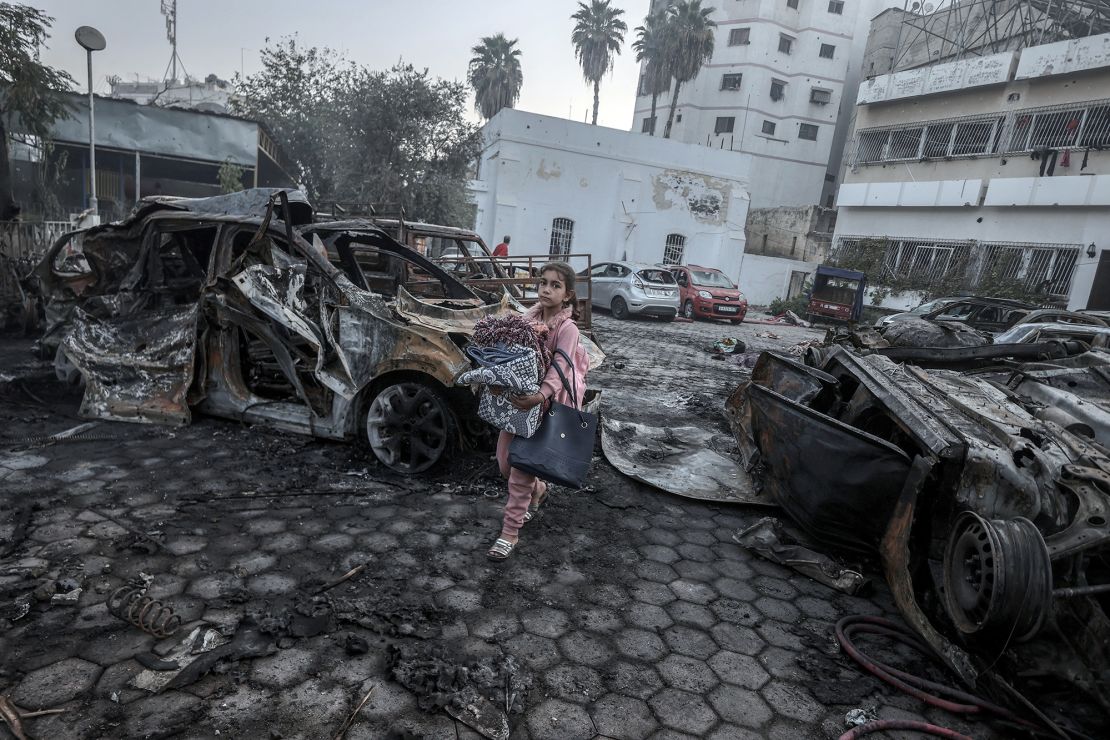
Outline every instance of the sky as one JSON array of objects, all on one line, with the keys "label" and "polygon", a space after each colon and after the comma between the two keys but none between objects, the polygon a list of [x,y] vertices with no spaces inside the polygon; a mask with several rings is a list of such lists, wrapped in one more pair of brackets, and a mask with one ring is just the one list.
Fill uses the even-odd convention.
[{"label": "sky", "polygon": [[[329,47],[370,68],[385,69],[402,60],[442,78],[464,80],[471,49],[482,37],[500,32],[520,41],[523,85],[517,109],[582,121],[592,106],[592,89],[583,81],[570,40],[577,0],[195,0],[178,0],[178,53],[189,75],[201,79],[212,72],[225,80],[242,71],[248,75],[259,70],[259,51],[271,40],[295,34],[305,46]],[[94,54],[94,90],[107,94],[109,76],[162,80],[171,56],[159,0],[30,0],[26,2],[55,18],[50,39],[41,54],[43,62],[67,70],[86,89],[85,51],[74,41],[73,32],[80,25],[93,25],[105,35],[107,48]],[[612,75],[602,82],[598,124],[628,130],[632,122],[638,69],[630,43],[647,10],[650,0],[611,0],[614,6],[624,9],[629,30]]]}]

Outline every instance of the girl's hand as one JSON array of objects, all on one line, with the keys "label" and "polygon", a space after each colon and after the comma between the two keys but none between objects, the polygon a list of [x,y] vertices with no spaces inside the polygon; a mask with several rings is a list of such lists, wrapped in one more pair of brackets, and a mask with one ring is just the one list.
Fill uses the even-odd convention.
[{"label": "girl's hand", "polygon": [[515,408],[522,411],[527,411],[542,403],[545,400],[543,395],[538,393],[527,395],[515,395],[510,396],[510,401]]}]

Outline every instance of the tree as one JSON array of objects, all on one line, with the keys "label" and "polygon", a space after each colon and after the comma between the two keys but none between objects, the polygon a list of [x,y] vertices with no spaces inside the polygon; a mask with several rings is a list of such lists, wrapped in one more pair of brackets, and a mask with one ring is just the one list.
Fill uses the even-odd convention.
[{"label": "tree", "polygon": [[651,112],[652,126],[649,134],[654,135],[656,130],[657,106],[658,96],[670,86],[671,74],[667,66],[665,47],[668,17],[665,11],[659,11],[645,16],[644,25],[636,27],[637,39],[631,44],[636,53],[636,59],[644,65],[643,82],[644,90],[651,94]]},{"label": "tree", "polygon": [[49,36],[48,31],[54,19],[35,8],[0,1],[0,220],[11,220],[20,212],[13,195],[7,134],[17,116],[24,133],[43,141],[48,141],[52,122],[68,115],[68,105],[58,93],[68,90],[75,82],[67,73],[38,62],[38,51]]},{"label": "tree", "polygon": [[695,78],[703,66],[712,56],[714,48],[714,30],[716,23],[709,18],[716,8],[701,8],[701,0],[680,0],[668,8],[667,15],[665,53],[668,68],[675,82],[668,118],[663,135],[669,139],[681,86]]},{"label": "tree", "polygon": [[620,18],[625,11],[611,7],[609,0],[591,0],[590,6],[579,1],[578,10],[571,16],[576,22],[571,38],[585,80],[593,85],[593,107],[592,124],[596,126],[599,106],[599,88],[602,77],[612,69],[616,57],[620,52],[627,26]]},{"label": "tree", "polygon": [[221,193],[225,194],[237,192],[243,190],[242,179],[244,172],[244,168],[234,163],[228,158],[221,165],[217,173],[217,177]]},{"label": "tree", "polygon": [[519,39],[508,40],[502,32],[493,36],[483,37],[480,43],[471,49],[473,55],[468,68],[468,81],[475,93],[475,110],[488,120],[503,108],[512,108],[518,100],[522,84],[522,71],[519,58],[522,52],[515,47]]},{"label": "tree", "polygon": [[469,224],[473,217],[466,193],[469,169],[479,150],[477,127],[466,120],[467,84],[439,79],[403,63],[383,72],[359,66],[327,49],[303,48],[293,39],[284,39],[263,50],[264,70],[246,79],[236,79],[235,111],[265,123],[292,164],[309,198],[316,202],[331,201],[404,208],[409,217],[446,224]]}]

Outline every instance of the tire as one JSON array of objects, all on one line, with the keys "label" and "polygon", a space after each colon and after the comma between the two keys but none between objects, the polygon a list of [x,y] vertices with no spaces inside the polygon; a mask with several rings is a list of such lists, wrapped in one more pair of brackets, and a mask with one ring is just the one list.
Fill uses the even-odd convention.
[{"label": "tire", "polygon": [[618,320],[626,320],[629,316],[627,304],[623,298],[618,296],[613,299],[611,305],[611,309],[613,317]]},{"label": "tire", "polygon": [[731,324],[736,325],[743,323],[743,319],[733,319],[729,321]]},{"label": "tire", "polygon": [[675,321],[677,317],[677,312],[675,315],[663,316],[661,317],[664,322],[670,323]]},{"label": "tire", "polygon": [[683,313],[684,317],[690,320],[695,320],[695,312],[694,305],[693,301],[688,299],[683,306]]},{"label": "tire", "polygon": [[416,381],[405,381],[384,387],[368,405],[363,423],[366,440],[375,457],[385,466],[403,475],[415,475],[432,470],[453,455],[458,426],[454,412],[442,393],[430,385]]}]

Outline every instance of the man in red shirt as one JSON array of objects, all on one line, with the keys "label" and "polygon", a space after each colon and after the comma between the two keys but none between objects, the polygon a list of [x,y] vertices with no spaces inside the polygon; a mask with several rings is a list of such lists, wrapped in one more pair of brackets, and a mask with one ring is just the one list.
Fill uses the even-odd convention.
[{"label": "man in red shirt", "polygon": [[493,257],[508,257],[508,247],[511,240],[510,235],[505,235],[502,242],[496,246],[493,252]]}]

